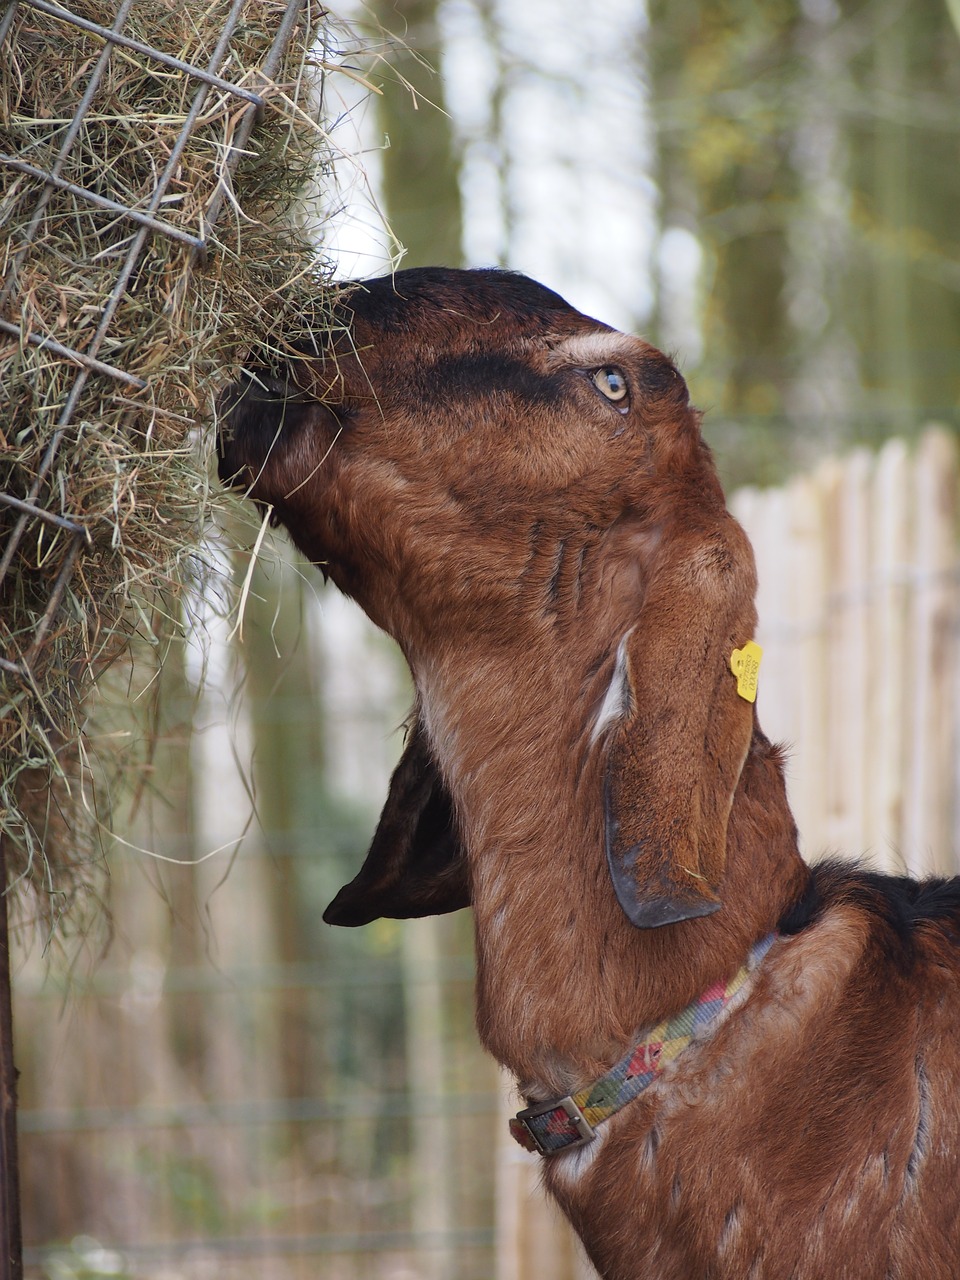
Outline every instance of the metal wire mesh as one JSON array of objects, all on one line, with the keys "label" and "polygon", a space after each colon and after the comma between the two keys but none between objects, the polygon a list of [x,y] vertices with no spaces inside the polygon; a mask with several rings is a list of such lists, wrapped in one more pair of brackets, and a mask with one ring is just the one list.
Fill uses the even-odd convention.
[{"label": "metal wire mesh", "polygon": [[[215,387],[239,350],[286,310],[274,304],[264,326],[261,296],[311,274],[317,250],[286,216],[319,151],[319,131],[296,101],[319,88],[304,66],[321,11],[306,0],[218,0],[197,9],[165,0],[0,1],[0,568],[0,1240],[0,1275],[19,1275],[15,1074],[12,1059],[5,919],[12,903],[57,932],[78,900],[99,911],[100,840],[109,809],[104,763],[90,726],[89,690],[105,669],[140,641],[155,642],[160,617],[176,635],[180,565],[198,555],[207,476],[193,439]],[[116,775],[136,781],[142,758],[116,753]],[[298,134],[278,101],[303,118]]]},{"label": "metal wire mesh", "polygon": [[[151,236],[162,235],[189,246],[195,261],[203,261],[209,233],[222,210],[227,191],[225,178],[234,172],[264,102],[256,90],[230,82],[217,74],[244,13],[245,0],[235,0],[224,21],[221,35],[205,67],[193,65],[125,35],[123,30],[135,0],[122,0],[109,28],[81,16],[69,8],[42,0],[12,0],[0,20],[0,46],[8,37],[18,8],[29,8],[102,39],[102,50],[77,101],[76,112],[51,166],[44,170],[19,157],[0,153],[0,165],[29,179],[37,191],[34,212],[7,261],[0,297],[0,311],[15,297],[21,269],[36,244],[48,203],[55,191],[66,191],[95,208],[114,212],[130,220],[138,228],[117,270],[115,282],[95,329],[82,349],[61,343],[50,334],[0,318],[0,331],[20,343],[39,347],[74,371],[59,409],[56,428],[43,455],[29,490],[21,494],[0,492],[0,502],[18,512],[0,561],[0,590],[15,561],[22,539],[33,521],[46,521],[69,534],[45,607],[31,639],[18,658],[0,657],[0,668],[27,681],[75,568],[78,552],[90,535],[81,521],[51,509],[42,499],[45,481],[58,454],[65,430],[73,421],[82,390],[90,377],[111,378],[124,387],[143,390],[145,380],[99,358]],[[192,105],[169,156],[158,170],[153,187],[139,207],[127,206],[69,181],[62,176],[109,62],[117,47],[154,60],[197,83]],[[234,97],[243,109],[223,175],[208,200],[199,234],[192,234],[159,216],[185,146],[197,126],[212,86]],[[267,81],[275,74],[305,0],[288,0],[271,47],[260,66],[260,77]]]}]

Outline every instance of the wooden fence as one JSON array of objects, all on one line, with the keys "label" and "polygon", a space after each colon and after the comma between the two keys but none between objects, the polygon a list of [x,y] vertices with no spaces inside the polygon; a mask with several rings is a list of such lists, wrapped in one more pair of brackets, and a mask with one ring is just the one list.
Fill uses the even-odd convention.
[{"label": "wooden fence", "polygon": [[911,450],[900,440],[889,441],[877,455],[860,450],[772,491],[739,491],[730,504],[754,542],[759,574],[759,642],[764,646],[759,713],[767,733],[791,746],[788,786],[806,857],[816,858],[830,851],[865,858],[880,869],[951,873],[957,870],[957,832],[960,815],[960,609],[958,539],[958,451],[955,436],[931,428]]},{"label": "wooden fence", "polygon": [[[876,455],[861,449],[775,489],[737,491],[729,504],[753,541],[759,576],[757,641],[764,647],[757,711],[767,734],[790,745],[788,788],[808,860],[832,853],[861,858],[881,870],[952,874],[960,870],[960,465],[956,437],[933,427],[912,447],[892,439]],[[538,1162],[505,1140],[499,1159],[498,1280],[585,1280],[594,1273],[538,1188]],[[504,1113],[517,1109],[505,1092]]]}]

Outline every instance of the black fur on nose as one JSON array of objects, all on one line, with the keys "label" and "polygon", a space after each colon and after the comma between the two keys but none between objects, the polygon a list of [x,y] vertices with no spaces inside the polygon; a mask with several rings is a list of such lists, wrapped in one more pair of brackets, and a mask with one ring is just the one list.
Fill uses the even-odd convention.
[{"label": "black fur on nose", "polygon": [[312,401],[286,379],[261,371],[244,369],[238,380],[224,389],[216,400],[218,475],[224,485],[235,488],[247,488],[269,452],[287,431],[299,424]]}]

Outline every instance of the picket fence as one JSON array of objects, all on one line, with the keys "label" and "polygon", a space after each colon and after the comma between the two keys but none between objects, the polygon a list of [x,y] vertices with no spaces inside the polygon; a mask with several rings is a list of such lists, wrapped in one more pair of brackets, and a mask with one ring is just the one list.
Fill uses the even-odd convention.
[{"label": "picket fence", "polygon": [[[882,871],[950,874],[960,871],[960,452],[955,435],[930,427],[914,445],[892,439],[876,454],[860,449],[774,489],[743,489],[734,494],[729,505],[752,539],[759,573],[757,641],[764,647],[757,712],[767,735],[788,746],[788,789],[807,860],[835,854],[857,858]],[[537,1162],[506,1139],[499,1158],[498,1280],[588,1280],[594,1272],[538,1187]],[[516,1110],[516,1098],[504,1087],[504,1115]]]},{"label": "picket fence", "polygon": [[881,870],[948,873],[958,871],[960,812],[960,538],[957,439],[945,431],[930,428],[913,448],[892,439],[875,456],[862,449],[775,490],[738,492],[730,505],[754,542],[759,578],[759,642],[765,647],[758,712],[768,735],[789,745],[788,787],[805,855],[812,860],[829,853],[862,858]]}]

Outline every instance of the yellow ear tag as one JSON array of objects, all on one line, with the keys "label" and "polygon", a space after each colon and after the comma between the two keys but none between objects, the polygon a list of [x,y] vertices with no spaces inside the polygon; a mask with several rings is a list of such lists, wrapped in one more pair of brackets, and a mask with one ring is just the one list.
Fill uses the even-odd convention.
[{"label": "yellow ear tag", "polygon": [[730,659],[730,667],[737,680],[737,692],[739,696],[751,703],[756,701],[759,669],[763,650],[755,641],[748,641],[742,649],[734,649]]}]

